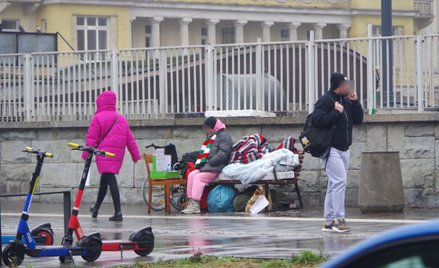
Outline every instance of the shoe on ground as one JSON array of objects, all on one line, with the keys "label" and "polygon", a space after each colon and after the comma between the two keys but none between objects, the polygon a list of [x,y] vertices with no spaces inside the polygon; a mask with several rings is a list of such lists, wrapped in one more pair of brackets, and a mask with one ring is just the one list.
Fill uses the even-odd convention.
[{"label": "shoe on ground", "polygon": [[330,224],[325,224],[323,228],[322,227],[322,232],[342,233],[346,233],[351,232],[351,228],[347,225],[345,220],[343,219],[341,220],[337,221],[339,222],[334,221]]},{"label": "shoe on ground", "polygon": [[201,213],[199,203],[193,200],[190,200],[188,205],[185,209],[180,212],[183,214],[199,214]]},{"label": "shoe on ground", "polygon": [[98,209],[96,209],[93,205],[90,209],[90,211],[92,218],[97,218],[98,214]]},{"label": "shoe on ground", "polygon": [[123,221],[123,217],[122,214],[114,214],[113,216],[109,218],[109,222],[110,221],[122,222]]}]

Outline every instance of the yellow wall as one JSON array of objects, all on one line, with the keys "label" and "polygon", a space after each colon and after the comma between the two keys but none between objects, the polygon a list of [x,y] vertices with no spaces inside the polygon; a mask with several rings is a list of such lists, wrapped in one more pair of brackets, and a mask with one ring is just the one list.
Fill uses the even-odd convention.
[{"label": "yellow wall", "polygon": [[[109,48],[114,49],[131,48],[131,25],[129,15],[129,11],[127,7],[100,6],[84,5],[67,5],[58,4],[54,5],[41,6],[38,12],[38,21],[40,24],[42,19],[47,19],[47,32],[58,32],[62,34],[72,46],[76,49],[77,44],[75,26],[76,28],[75,16],[79,15],[88,16],[110,16]],[[63,40],[59,38],[58,43],[58,47],[59,51],[72,51]]]}]

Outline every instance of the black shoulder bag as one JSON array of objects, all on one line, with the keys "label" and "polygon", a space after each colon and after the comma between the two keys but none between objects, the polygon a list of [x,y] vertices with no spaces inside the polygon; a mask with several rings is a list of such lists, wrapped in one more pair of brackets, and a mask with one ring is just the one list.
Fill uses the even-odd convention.
[{"label": "black shoulder bag", "polygon": [[118,119],[120,115],[118,114],[115,119],[111,126],[105,134],[101,139],[96,146],[97,149],[101,143],[106,137],[110,132],[115,125],[118,120]]},{"label": "black shoulder bag", "polygon": [[[314,157],[323,157],[328,151],[331,145],[332,140],[335,127],[335,125],[331,126],[327,128],[320,128],[315,126],[312,121],[312,114],[308,114],[304,127],[299,138],[305,152],[310,153]],[[334,102],[335,105],[335,101],[330,97]]]}]

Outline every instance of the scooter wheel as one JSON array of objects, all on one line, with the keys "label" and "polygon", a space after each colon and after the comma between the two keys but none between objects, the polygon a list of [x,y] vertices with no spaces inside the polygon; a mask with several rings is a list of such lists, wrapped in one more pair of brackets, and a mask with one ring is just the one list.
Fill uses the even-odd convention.
[{"label": "scooter wheel", "polygon": [[101,243],[95,240],[90,240],[84,247],[86,251],[86,254],[83,253],[81,256],[85,261],[89,262],[93,262],[99,258],[101,254],[102,249],[101,248]]},{"label": "scooter wheel", "polygon": [[154,239],[149,236],[149,235],[145,233],[137,240],[133,241],[142,245],[142,247],[146,247],[146,249],[138,250],[133,251],[138,255],[142,257],[148,256],[153,250],[154,246]]},{"label": "scooter wheel", "polygon": [[54,239],[53,235],[50,231],[46,230],[39,230],[35,235],[36,237],[43,238],[44,240],[44,244],[42,245],[53,245],[54,241]]},{"label": "scooter wheel", "polygon": [[3,250],[2,255],[2,259],[4,264],[9,267],[15,267],[20,266],[24,259],[24,254],[19,250],[17,246],[9,244]]},{"label": "scooter wheel", "polygon": [[62,256],[60,256],[59,259],[60,263],[63,264],[66,262],[66,257]]}]

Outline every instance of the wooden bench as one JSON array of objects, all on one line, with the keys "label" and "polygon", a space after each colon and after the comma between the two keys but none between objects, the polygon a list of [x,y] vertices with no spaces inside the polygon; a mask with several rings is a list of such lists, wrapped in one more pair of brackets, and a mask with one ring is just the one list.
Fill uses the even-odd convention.
[{"label": "wooden bench", "polygon": [[[299,151],[299,165],[295,167],[294,171],[278,171],[278,177],[282,177],[282,173],[290,173],[294,172],[294,178],[282,179],[260,180],[250,184],[255,185],[263,185],[267,199],[268,199],[269,195],[269,185],[290,185],[294,184],[293,192],[297,193],[298,202],[299,200],[300,209],[304,208],[303,202],[301,196],[300,190],[298,184],[298,180],[300,179],[300,175],[302,168],[304,157],[304,151]],[[238,180],[226,180],[220,179],[222,180],[217,180],[211,183],[211,185],[216,185],[223,184],[234,185],[243,184]]]}]

